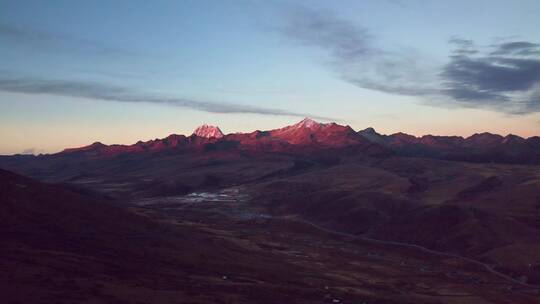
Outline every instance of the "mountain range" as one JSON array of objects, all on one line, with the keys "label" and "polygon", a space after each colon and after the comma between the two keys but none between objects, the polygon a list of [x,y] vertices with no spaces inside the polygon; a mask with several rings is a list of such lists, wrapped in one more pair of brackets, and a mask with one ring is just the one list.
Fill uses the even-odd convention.
[{"label": "mountain range", "polygon": [[540,164],[540,136],[525,138],[514,135],[503,136],[489,133],[478,133],[468,137],[427,135],[419,137],[399,132],[389,135],[378,134],[372,127],[357,132],[350,127],[332,123],[320,123],[308,118],[295,124],[274,130],[243,133],[223,134],[219,127],[207,125],[200,126],[189,136],[173,134],[165,138],[138,142],[132,145],[106,145],[99,142],[83,147],[66,149],[58,154],[65,156],[98,157],[109,157],[126,153],[144,153],[171,151],[200,151],[204,150],[239,151],[250,153],[280,152],[299,153],[315,153],[319,150],[335,149],[347,149],[370,155],[383,155],[394,154],[403,156],[486,163],[490,162],[524,164]]}]

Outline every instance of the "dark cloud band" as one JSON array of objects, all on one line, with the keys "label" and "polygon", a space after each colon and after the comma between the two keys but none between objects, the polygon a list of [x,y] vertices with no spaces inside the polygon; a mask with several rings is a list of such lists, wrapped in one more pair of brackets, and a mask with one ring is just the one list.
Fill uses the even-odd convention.
[{"label": "dark cloud band", "polygon": [[429,66],[424,58],[418,58],[418,54],[403,49],[394,51],[376,47],[376,37],[366,28],[344,19],[329,11],[316,11],[306,8],[296,8],[288,12],[287,22],[281,32],[287,37],[307,46],[316,47],[326,51],[331,57],[330,65],[342,79],[359,87],[398,95],[417,96],[436,105],[486,108],[506,113],[523,114],[540,111],[540,44],[526,41],[506,41],[485,47],[478,47],[473,40],[465,39],[456,36],[448,40],[453,48],[446,64]]},{"label": "dark cloud band", "polygon": [[316,119],[329,120],[333,120],[332,118],[309,115],[305,113],[294,112],[280,109],[268,108],[237,104],[202,101],[150,94],[140,93],[130,89],[100,83],[92,82],[69,81],[63,80],[49,80],[25,78],[5,78],[0,80],[0,91],[30,94],[48,94],[61,96],[80,97],[100,100],[137,103],[142,102],[160,104],[183,107],[206,112],[215,113],[230,113],[251,114],[304,117],[309,116]]},{"label": "dark cloud band", "polygon": [[30,29],[22,28],[0,23],[0,39],[11,44],[17,44],[25,46],[29,50],[38,50],[71,51],[75,50],[87,54],[92,54],[114,56],[131,56],[136,55],[131,51],[123,48],[113,47],[103,43],[62,34],[58,34]]},{"label": "dark cloud band", "polygon": [[[441,74],[443,85],[442,92],[452,98],[457,105],[473,107],[484,107],[507,113],[524,114],[540,111],[540,58],[539,45],[531,42],[517,41],[519,42],[507,42],[491,45],[486,50],[470,45],[457,44],[457,48],[447,64],[443,68]],[[475,51],[470,53],[460,52],[465,49]]]}]

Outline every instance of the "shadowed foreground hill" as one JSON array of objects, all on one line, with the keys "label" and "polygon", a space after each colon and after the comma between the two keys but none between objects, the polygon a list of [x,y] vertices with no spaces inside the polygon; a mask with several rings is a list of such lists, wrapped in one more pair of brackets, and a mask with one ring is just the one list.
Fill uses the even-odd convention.
[{"label": "shadowed foreground hill", "polygon": [[[88,302],[99,299],[114,302],[116,298],[135,298],[146,294],[144,285],[150,285],[156,289],[166,288],[172,284],[185,284],[189,278],[181,275],[188,272],[192,275],[218,275],[218,267],[211,264],[222,262],[226,255],[219,256],[220,249],[209,241],[200,246],[203,236],[197,233],[159,224],[126,210],[73,193],[58,186],[42,184],[0,169],[0,233],[2,241],[0,268],[0,284],[4,303],[31,303]],[[195,269],[193,265],[205,265]]]},{"label": "shadowed foreground hill", "polygon": [[[268,255],[250,255],[249,251],[224,238],[204,230],[156,222],[127,210],[74,193],[57,186],[42,184],[0,169],[0,237],[2,244],[0,251],[0,287],[3,303],[183,303],[189,301],[199,303],[228,303],[249,302],[266,297],[267,290],[274,288],[270,283],[248,290],[240,285],[222,286],[223,275],[240,277],[245,275],[265,277],[279,281],[286,279],[280,276],[292,271],[302,273],[297,267],[269,259]],[[285,288],[268,298],[268,303],[286,299],[294,289]]]},{"label": "shadowed foreground hill", "polygon": [[510,298],[517,303],[535,303],[536,293],[511,284],[468,263],[443,259],[414,250],[389,247],[381,244],[349,240],[300,222],[275,219],[241,220],[223,215],[232,207],[213,203],[204,213],[205,203],[192,209],[173,211],[156,207],[119,208],[70,191],[58,186],[42,184],[0,169],[0,290],[3,303],[282,303],[501,303]]}]

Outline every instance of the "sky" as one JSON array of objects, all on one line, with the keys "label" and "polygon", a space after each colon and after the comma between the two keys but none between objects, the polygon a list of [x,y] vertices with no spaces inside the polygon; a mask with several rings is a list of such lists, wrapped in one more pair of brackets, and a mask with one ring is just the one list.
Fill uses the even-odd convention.
[{"label": "sky", "polygon": [[190,134],[197,126],[205,123],[217,125],[226,133],[273,129],[310,117],[322,122],[335,121],[358,130],[371,127],[384,134],[403,132],[419,136],[427,134],[468,136],[482,132],[519,135],[525,137],[540,135],[540,1],[434,1],[420,0],[356,1],[203,1],[120,1],[8,1],[0,0],[0,154],[28,154],[51,153],[96,142],[128,144],[175,134]]}]

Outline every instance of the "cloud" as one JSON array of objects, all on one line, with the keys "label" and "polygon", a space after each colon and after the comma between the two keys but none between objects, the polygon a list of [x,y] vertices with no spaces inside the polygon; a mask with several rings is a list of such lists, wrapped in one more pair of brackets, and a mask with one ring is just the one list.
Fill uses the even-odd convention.
[{"label": "cloud", "polygon": [[131,51],[115,47],[96,41],[74,37],[69,35],[52,33],[48,32],[31,29],[27,29],[0,23],[0,40],[6,41],[11,45],[16,44],[27,48],[31,50],[36,50],[40,51],[46,49],[55,51],[68,49],[69,50],[76,50],[81,52],[102,55],[131,56],[136,55]]},{"label": "cloud", "polygon": [[[471,44],[466,47],[475,50],[471,53],[455,52],[450,56],[450,60],[442,69],[441,75],[443,82],[441,92],[452,98],[455,105],[471,107],[481,107],[493,109],[502,112],[516,114],[523,114],[540,111],[540,56],[535,56],[535,52],[538,48],[538,44],[523,41],[502,43],[480,48]],[[459,45],[458,49],[463,49],[463,45]]]},{"label": "cloud", "polygon": [[344,80],[361,88],[376,90],[389,93],[407,95],[426,95],[433,91],[432,82],[434,74],[431,70],[420,64],[416,50],[403,48],[393,51],[384,50],[376,45],[377,39],[367,28],[342,18],[330,11],[314,10],[303,7],[286,10],[286,23],[280,29],[280,33],[304,46],[316,47],[327,52],[330,58],[329,66]]},{"label": "cloud", "polygon": [[[310,115],[303,113],[279,109],[239,104],[204,101],[145,93],[132,89],[95,82],[84,81],[40,79],[24,77],[9,77],[14,73],[1,73],[0,80],[0,91],[30,94],[49,94],[62,96],[79,97],[111,101],[126,102],[141,102],[170,105],[188,108],[211,113],[239,113],[269,115],[305,117],[309,116],[316,119],[327,120],[338,120],[327,117]],[[96,55],[114,56],[121,58],[128,56],[141,56],[131,51],[114,47],[99,42],[66,35],[18,27],[0,23],[0,42],[6,41],[9,46],[18,45],[32,50],[41,51],[46,50],[55,51],[77,52]],[[119,78],[134,77],[130,74],[103,72],[90,70],[89,73],[100,73],[108,77]]]},{"label": "cloud", "polygon": [[540,55],[540,44],[523,41],[517,41],[504,43],[497,45],[493,46],[497,49],[491,53],[491,55],[521,55],[525,56],[532,55]]},{"label": "cloud", "polygon": [[309,46],[316,46],[330,51],[335,59],[340,60],[352,60],[366,56],[374,51],[369,42],[370,38],[367,29],[358,26],[346,20],[340,18],[332,12],[328,11],[320,11],[303,8],[296,8],[288,11],[287,22],[281,30],[287,36]]},{"label": "cloud", "polygon": [[302,7],[288,10],[285,24],[281,29],[281,33],[304,46],[315,47],[327,52],[330,59],[329,65],[341,79],[362,88],[394,94],[419,97],[424,103],[440,106],[485,108],[505,113],[522,114],[540,111],[540,44],[526,41],[515,41],[501,40],[489,46],[479,46],[472,40],[454,36],[448,41],[451,46],[449,61],[444,64],[434,64],[416,50],[403,48],[391,50],[377,46],[378,38],[365,27],[339,17],[334,12],[313,10],[308,8]]},{"label": "cloud", "polygon": [[162,104],[187,108],[212,113],[235,113],[286,116],[304,117],[308,116],[315,119],[330,120],[336,120],[328,117],[317,116],[286,110],[253,106],[249,105],[203,101],[151,94],[142,93],[131,89],[95,82],[88,82],[68,80],[48,80],[28,78],[0,78],[0,91],[29,94],[48,94],[61,96],[78,97],[109,101],[126,102],[135,103],[140,102]]},{"label": "cloud", "polygon": [[464,39],[460,38],[456,36],[453,36],[453,37],[449,39],[449,44],[454,45],[453,53],[457,55],[470,55],[478,53],[478,50],[476,50],[476,46],[472,40]]}]

